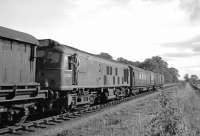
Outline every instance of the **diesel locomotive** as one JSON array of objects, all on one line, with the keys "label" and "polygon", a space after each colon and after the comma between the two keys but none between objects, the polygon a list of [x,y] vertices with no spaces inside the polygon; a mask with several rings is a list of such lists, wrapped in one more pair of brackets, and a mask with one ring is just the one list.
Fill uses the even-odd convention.
[{"label": "diesel locomotive", "polygon": [[9,29],[4,27],[0,27],[0,124],[3,125],[6,123],[17,122],[23,122],[29,116],[39,113],[41,114],[47,112],[65,112],[82,105],[91,105],[104,103],[110,100],[119,99],[133,95],[143,91],[149,91],[162,86],[164,83],[164,75],[145,70],[113,60],[109,60],[93,54],[65,45],[59,43],[53,40],[49,39],[38,40],[34,37],[28,34]]}]

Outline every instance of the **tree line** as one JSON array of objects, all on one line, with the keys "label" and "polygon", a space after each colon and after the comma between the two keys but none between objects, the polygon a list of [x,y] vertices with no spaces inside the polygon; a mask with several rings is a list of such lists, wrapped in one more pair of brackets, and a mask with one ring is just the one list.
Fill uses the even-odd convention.
[{"label": "tree line", "polygon": [[[156,72],[164,75],[165,81],[165,83],[173,83],[178,81],[179,73],[177,69],[172,67],[169,67],[167,62],[163,60],[160,56],[153,56],[152,58],[148,58],[146,59],[142,62],[137,61],[135,62],[131,61],[121,57],[117,58],[117,62],[118,61],[125,64],[131,65],[137,67],[154,72]],[[101,53],[97,55],[99,56],[106,59],[113,60],[113,58],[110,54],[106,53]]]},{"label": "tree line", "polygon": [[184,76],[185,81],[189,82],[190,80],[192,82],[200,80],[198,79],[200,78],[196,75],[192,75],[186,74]]}]

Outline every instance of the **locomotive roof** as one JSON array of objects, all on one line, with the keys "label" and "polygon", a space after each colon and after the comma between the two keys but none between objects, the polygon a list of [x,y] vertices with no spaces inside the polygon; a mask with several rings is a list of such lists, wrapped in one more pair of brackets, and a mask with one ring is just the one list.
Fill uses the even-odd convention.
[{"label": "locomotive roof", "polygon": [[35,45],[39,45],[38,40],[36,38],[29,34],[21,32],[7,28],[0,26],[0,37],[2,37],[8,39],[22,42],[29,43]]},{"label": "locomotive roof", "polygon": [[[69,48],[73,50],[87,54],[101,59],[109,61],[120,64],[125,66],[129,66],[129,65],[119,62],[119,61],[107,59],[95,54],[89,53],[85,51],[81,50],[78,49],[67,45],[61,44],[58,42],[54,40],[50,39],[42,39],[38,41],[47,41],[49,42],[44,45],[42,45],[43,46],[47,46],[45,47],[50,46],[59,46],[65,48]],[[41,45],[38,46],[42,47],[41,46]],[[63,49],[62,50],[63,52]]]}]

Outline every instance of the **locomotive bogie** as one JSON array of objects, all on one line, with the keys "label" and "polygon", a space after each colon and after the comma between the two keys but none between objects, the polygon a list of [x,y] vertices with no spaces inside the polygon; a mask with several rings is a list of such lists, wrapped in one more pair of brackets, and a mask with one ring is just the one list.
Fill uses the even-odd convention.
[{"label": "locomotive bogie", "polygon": [[73,106],[77,105],[81,105],[92,104],[94,103],[92,99],[93,98],[91,94],[77,96],[75,93],[73,96],[72,94],[72,104]]}]

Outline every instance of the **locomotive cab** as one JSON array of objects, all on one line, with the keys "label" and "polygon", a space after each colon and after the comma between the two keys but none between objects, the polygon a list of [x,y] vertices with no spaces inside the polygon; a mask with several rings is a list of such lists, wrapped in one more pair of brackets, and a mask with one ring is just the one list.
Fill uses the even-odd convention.
[{"label": "locomotive cab", "polygon": [[42,87],[48,87],[52,89],[58,89],[59,85],[58,84],[60,81],[60,71],[59,73],[61,66],[61,53],[53,48],[51,48],[48,46],[41,46],[41,44],[40,42],[40,47],[37,48],[37,52],[36,71],[36,81],[40,83]]},{"label": "locomotive cab", "polygon": [[40,40],[40,45],[37,49],[37,57],[36,80],[40,83],[41,83],[43,87],[48,87],[54,90],[61,90],[65,89],[66,90],[70,90],[70,86],[72,89],[72,86],[78,85],[77,74],[78,76],[77,68],[79,64],[77,58],[77,54],[74,53],[70,54],[65,54],[63,51],[61,46],[56,46],[59,44],[54,41],[50,40]]}]

